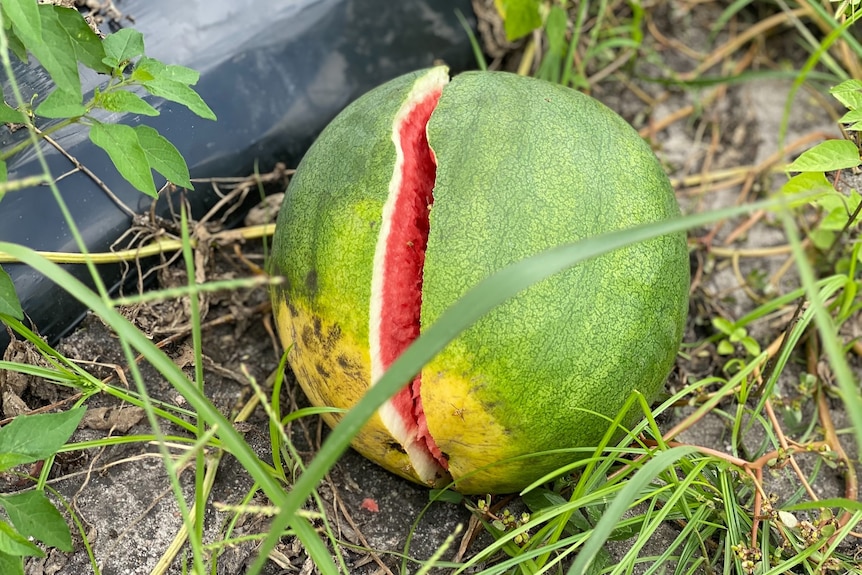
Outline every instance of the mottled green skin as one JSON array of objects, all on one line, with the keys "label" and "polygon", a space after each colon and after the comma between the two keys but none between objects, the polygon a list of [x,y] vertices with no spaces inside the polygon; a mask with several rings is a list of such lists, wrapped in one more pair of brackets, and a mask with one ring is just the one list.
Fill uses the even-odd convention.
[{"label": "mottled green skin", "polygon": [[[477,282],[506,265],[553,246],[610,231],[678,216],[679,212],[670,184],[650,148],[624,120],[592,98],[556,85],[508,74],[467,73],[456,76],[445,89],[428,125],[429,143],[437,155],[438,168],[424,273],[422,325],[427,326]],[[445,374],[443,379],[468,381],[466,392],[487,409],[507,444],[493,450],[494,460],[539,450],[597,445],[608,424],[577,409],[593,410],[613,418],[634,388],[652,402],[664,384],[680,342],[687,312],[689,269],[684,234],[675,234],[628,247],[587,262],[532,287],[480,320],[426,367],[425,373]],[[510,491],[571,460],[571,455],[533,459],[483,474],[458,486],[465,490]],[[427,408],[430,432],[450,461],[455,478],[475,468],[468,458],[481,448],[453,436],[447,422],[452,416],[436,417]]]}]

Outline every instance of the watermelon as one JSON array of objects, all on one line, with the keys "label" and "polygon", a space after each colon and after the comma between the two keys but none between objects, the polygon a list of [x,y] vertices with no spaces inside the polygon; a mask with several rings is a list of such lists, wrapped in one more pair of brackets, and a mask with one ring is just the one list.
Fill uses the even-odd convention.
[{"label": "watermelon", "polygon": [[[474,285],[505,266],[551,247],[611,231],[679,216],[671,185],[651,149],[624,120],[594,99],[561,86],[502,72],[467,72],[451,78],[443,66],[398,77],[359,98],[329,124],[303,158],[287,190],[273,240],[272,271],[285,279],[272,293],[276,321],[294,375],[313,405],[350,409],[423,330]],[[448,484],[465,493],[503,493],[519,490],[538,478],[584,455],[571,449],[597,445],[634,389],[653,401],[662,388],[680,343],[688,305],[689,267],[684,234],[672,234],[630,246],[580,264],[535,285],[495,309],[456,338],[370,420],[353,441],[355,450],[399,475],[430,487]],[[339,414],[323,416],[330,426],[339,422]],[[627,425],[638,421],[634,412],[625,417]]]}]

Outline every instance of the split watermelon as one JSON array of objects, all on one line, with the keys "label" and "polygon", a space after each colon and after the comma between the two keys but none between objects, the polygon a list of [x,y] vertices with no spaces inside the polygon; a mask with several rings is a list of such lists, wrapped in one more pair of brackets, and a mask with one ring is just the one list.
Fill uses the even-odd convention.
[{"label": "split watermelon", "polygon": [[[607,232],[679,216],[671,185],[650,148],[624,120],[592,98],[561,86],[505,73],[468,72],[451,79],[443,66],[392,79],[350,105],[326,128],[304,158],[288,188],[273,243],[273,272],[286,279],[272,294],[277,324],[295,376],[312,403],[349,409],[414,339],[472,286],[507,265],[551,247]],[[423,484],[440,486],[454,480],[456,489],[466,493],[512,492],[582,455],[566,449],[596,445],[619,410],[634,389],[653,400],[661,390],[680,343],[688,305],[689,267],[684,235],[672,234],[634,245],[582,263],[529,288],[489,314],[454,340],[372,418],[352,443],[359,452],[396,473]],[[331,414],[324,419],[332,426],[340,417]]]}]

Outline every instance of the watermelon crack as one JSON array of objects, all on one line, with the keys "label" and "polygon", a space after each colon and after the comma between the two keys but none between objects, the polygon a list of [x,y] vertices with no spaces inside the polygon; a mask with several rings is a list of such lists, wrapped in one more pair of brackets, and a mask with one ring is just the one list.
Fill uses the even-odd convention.
[{"label": "watermelon crack", "polygon": [[[448,80],[445,70],[434,70],[417,81],[393,122],[393,137],[397,159],[383,215],[375,256],[372,289],[370,337],[371,345],[372,379],[375,383],[402,352],[419,336],[425,254],[430,228],[429,216],[434,201],[433,192],[436,176],[436,161],[427,139],[426,126]],[[381,408],[380,413],[385,425],[407,452],[415,471],[425,482],[434,483],[447,476],[448,462],[429,432],[421,399],[421,373]]]}]

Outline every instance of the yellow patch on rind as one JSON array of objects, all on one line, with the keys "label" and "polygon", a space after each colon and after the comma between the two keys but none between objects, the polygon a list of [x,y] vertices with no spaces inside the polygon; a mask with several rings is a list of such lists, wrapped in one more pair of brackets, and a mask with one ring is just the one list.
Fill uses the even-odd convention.
[{"label": "yellow patch on rind", "polygon": [[[358,341],[342,331],[337,322],[327,321],[296,305],[290,305],[281,297],[277,297],[274,311],[282,344],[285,349],[289,349],[288,361],[298,382],[312,405],[333,407],[346,410],[354,406],[367,390],[371,372],[368,343]],[[409,480],[422,483],[415,473],[408,457],[386,429],[379,415],[375,414],[353,440],[352,447],[364,456],[380,464],[391,471]],[[323,420],[333,428],[341,419],[341,414],[322,414]]]},{"label": "yellow patch on rind", "polygon": [[456,481],[456,489],[462,493],[502,493],[516,491],[525,485],[524,462],[500,463],[505,459],[518,455],[517,446],[513,446],[509,432],[493,415],[494,409],[481,402],[483,381],[460,376],[439,362],[433,361],[423,369],[421,391],[423,406],[429,430],[438,446],[448,459],[449,472]]}]

